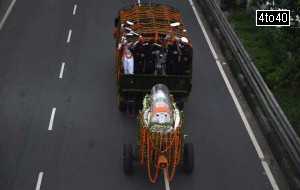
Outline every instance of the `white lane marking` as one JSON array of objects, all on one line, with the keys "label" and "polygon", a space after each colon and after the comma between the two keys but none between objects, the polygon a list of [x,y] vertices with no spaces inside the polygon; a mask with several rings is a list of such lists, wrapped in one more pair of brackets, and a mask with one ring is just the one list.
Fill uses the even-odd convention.
[{"label": "white lane marking", "polygon": [[67,43],[69,43],[71,38],[72,32],[72,30],[69,30],[67,41]]},{"label": "white lane marking", "polygon": [[1,30],[4,24],[12,9],[16,1],[17,0],[13,0],[7,10],[5,14],[0,23],[0,30]]},{"label": "white lane marking", "polygon": [[64,69],[65,65],[65,62],[63,62],[61,68],[59,78],[62,78],[63,76]]},{"label": "white lane marking", "polygon": [[40,172],[38,178],[37,185],[36,186],[36,190],[40,190],[41,185],[43,176],[43,172]]},{"label": "white lane marking", "polygon": [[140,2],[142,1],[138,0],[138,4],[142,3]]},{"label": "white lane marking", "polygon": [[77,5],[74,5],[73,14],[74,16],[76,13]]},{"label": "white lane marking", "polygon": [[274,178],[262,151],[252,130],[243,111],[237,98],[223,69],[219,60],[216,61],[216,62],[219,69],[223,78],[230,93],[237,108],[241,118],[253,144],[260,159],[264,169],[272,186],[274,190],[279,190],[279,188]]},{"label": "white lane marking", "polygon": [[226,75],[223,69],[215,51],[210,40],[204,27],[197,11],[192,0],[189,0],[195,15],[197,19],[203,33],[211,51],[216,61],[219,70],[232,97],[235,104],[246,129],[254,146],[259,157],[262,165],[274,190],[279,190],[279,188],[268,165],[262,151],[250,126],[244,113],[236,96]]},{"label": "white lane marking", "polygon": [[166,190],[170,190],[169,181],[167,176],[167,172],[166,169],[163,169],[164,176],[165,186]]},{"label": "white lane marking", "polygon": [[50,120],[48,130],[52,130],[54,118],[56,110],[56,108],[53,108],[52,111]]}]

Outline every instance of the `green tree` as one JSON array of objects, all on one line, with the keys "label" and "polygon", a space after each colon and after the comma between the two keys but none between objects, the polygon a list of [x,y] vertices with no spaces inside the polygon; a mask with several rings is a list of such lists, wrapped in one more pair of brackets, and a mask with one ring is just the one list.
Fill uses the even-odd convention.
[{"label": "green tree", "polygon": [[223,9],[228,10],[240,8],[245,8],[246,4],[246,2],[249,0],[221,0],[221,5]]},{"label": "green tree", "polygon": [[[284,31],[286,35],[290,38],[291,38],[292,43],[291,44],[290,50],[294,58],[295,63],[295,67],[294,76],[292,80],[291,93],[292,96],[296,96],[297,92],[299,91],[300,85],[300,34],[300,24],[296,22],[294,27],[290,27],[288,28]],[[291,3],[292,17],[296,18],[296,15],[300,16],[300,0],[292,0]]]}]

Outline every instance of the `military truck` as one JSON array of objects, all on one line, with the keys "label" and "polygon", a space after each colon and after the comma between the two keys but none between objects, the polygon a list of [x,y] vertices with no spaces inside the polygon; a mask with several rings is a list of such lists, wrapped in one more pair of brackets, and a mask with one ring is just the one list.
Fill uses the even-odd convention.
[{"label": "military truck", "polygon": [[[151,88],[156,84],[163,84],[167,86],[179,108],[182,109],[184,105],[187,101],[192,88],[191,80],[192,76],[192,46],[188,41],[188,36],[179,11],[173,7],[167,5],[152,3],[143,3],[141,4],[136,4],[124,7],[120,10],[116,19],[115,20],[115,29],[114,36],[116,40],[115,49],[115,54],[116,58],[115,65],[115,75],[117,83],[118,99],[118,106],[120,110],[124,111],[126,110],[129,117],[135,116],[135,108],[138,101],[140,105],[145,94],[150,93]],[[156,60],[160,60],[161,62],[160,69],[157,64],[155,69],[167,70],[168,64],[164,63],[162,53],[167,51],[168,44],[181,44],[186,43],[190,49],[189,59],[183,57],[182,53],[178,51],[178,64],[180,64],[180,59],[185,59],[187,64],[185,73],[178,74],[161,72],[161,74],[144,72],[129,74],[124,74],[124,65],[123,61],[124,57],[124,48],[122,45],[125,39],[134,43],[139,42],[143,45],[147,46],[150,42],[160,49]],[[150,53],[146,51],[138,56],[142,57],[146,57]],[[133,56],[137,56],[137,54],[133,49]],[[168,57],[165,61],[168,61]]]}]

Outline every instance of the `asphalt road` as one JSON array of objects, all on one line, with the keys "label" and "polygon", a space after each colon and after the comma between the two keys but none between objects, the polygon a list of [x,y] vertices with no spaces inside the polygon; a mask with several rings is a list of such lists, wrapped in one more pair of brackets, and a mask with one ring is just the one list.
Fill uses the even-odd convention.
[{"label": "asphalt road", "polygon": [[[87,1],[71,0],[18,0],[0,33],[0,190],[31,190],[36,188],[39,173],[43,172],[41,190],[76,190],[117,189],[132,190],[165,188],[163,177],[159,178],[157,185],[149,183],[145,167],[136,167],[131,177],[124,174],[122,169],[122,150],[124,142],[132,142],[136,131],[136,120],[127,118],[124,113],[119,112],[117,106],[116,84],[114,76],[114,40],[112,36],[114,20],[120,7],[138,2],[135,0],[91,0]],[[174,179],[170,184],[172,190],[186,189],[195,190],[261,190],[272,189],[252,143],[217,67],[193,12],[188,0],[151,1],[175,6],[180,10],[194,49],[194,64],[193,87],[190,100],[185,106],[187,141],[194,143],[195,153],[195,168],[193,175],[186,175],[178,169]],[[52,108],[56,108],[52,131],[48,130]],[[63,78],[59,78],[62,62],[66,62]],[[75,3],[77,7],[76,14],[72,15]],[[69,30],[73,31],[67,44]]]}]

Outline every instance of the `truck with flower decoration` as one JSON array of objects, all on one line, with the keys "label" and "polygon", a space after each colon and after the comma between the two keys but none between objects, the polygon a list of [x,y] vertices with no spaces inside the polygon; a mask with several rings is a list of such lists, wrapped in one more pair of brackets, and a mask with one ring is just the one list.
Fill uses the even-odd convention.
[{"label": "truck with flower decoration", "polygon": [[[118,106],[120,110],[127,110],[128,116],[135,116],[134,108],[138,100],[141,102],[146,93],[149,93],[152,87],[156,84],[165,84],[173,95],[178,106],[181,110],[188,99],[192,86],[191,82],[192,74],[192,45],[188,41],[187,33],[180,14],[178,10],[173,7],[167,5],[152,3],[142,3],[125,7],[120,10],[118,16],[115,20],[115,29],[114,36],[116,40],[115,49],[115,55],[116,59],[115,68],[115,75],[117,83],[118,97]],[[140,45],[143,50],[147,49],[147,53],[137,50],[133,51],[134,63],[134,72],[129,74],[124,70],[124,59],[131,59],[130,51],[128,57],[125,57],[126,53],[126,48],[122,45],[125,41]],[[151,53],[148,46],[152,43],[157,47],[157,59],[155,59],[155,69],[159,69],[160,73],[147,72],[147,65],[152,61],[147,61],[147,55]],[[163,64],[172,58],[180,60],[180,68],[173,72],[167,68],[169,64]],[[187,47],[187,52],[174,50],[172,55],[170,54],[171,50],[168,51],[169,44],[173,45],[176,49],[175,43],[181,47]],[[155,54],[154,50],[151,55]]]}]

